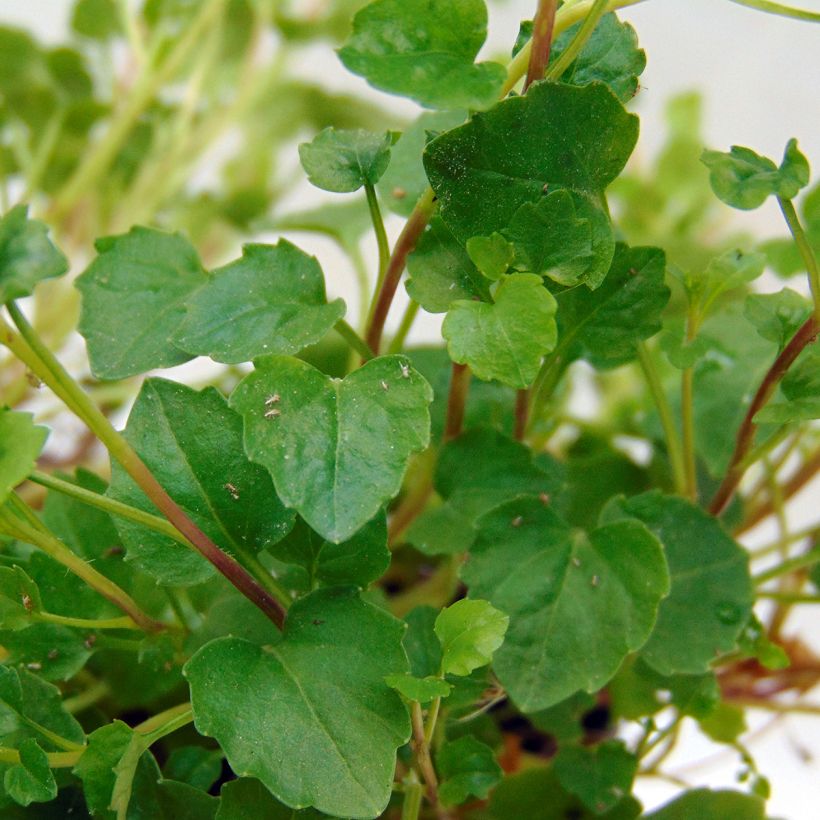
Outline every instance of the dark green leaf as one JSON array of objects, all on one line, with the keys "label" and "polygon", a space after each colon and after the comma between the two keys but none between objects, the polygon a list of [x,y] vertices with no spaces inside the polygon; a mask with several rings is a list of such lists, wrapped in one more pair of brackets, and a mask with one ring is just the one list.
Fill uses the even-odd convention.
[{"label": "dark green leaf", "polygon": [[452,685],[437,677],[431,676],[420,678],[405,674],[406,675],[389,675],[385,677],[385,681],[390,688],[394,689],[407,699],[424,704],[429,702],[436,698],[446,698],[452,690]]},{"label": "dark green leaf", "polygon": [[200,650],[186,665],[198,731],[219,741],[233,770],[241,776],[257,776],[281,801],[295,808],[311,806],[334,815],[375,818],[384,810],[390,795],[395,763],[395,750],[409,738],[410,728],[406,710],[397,694],[384,683],[384,676],[406,671],[406,660],[401,644],[402,625],[386,613],[361,602],[352,591],[335,589],[316,592],[294,603],[289,612],[282,641],[265,649],[237,638],[219,638]]},{"label": "dark green leaf", "polygon": [[447,132],[431,142],[425,153],[425,167],[432,186],[441,204],[441,214],[459,241],[465,242],[473,236],[487,236],[506,227],[523,202],[537,202],[545,193],[545,187],[560,186],[597,197],[619,174],[634,148],[638,131],[638,118],[626,112],[621,104],[603,84],[594,83],[582,88],[550,83],[540,83],[532,86],[524,96],[508,98],[486,113],[477,115],[466,124]]},{"label": "dark green leaf", "polygon": [[765,816],[765,802],[759,797],[732,791],[714,791],[706,789],[696,789],[685,793],[656,811],[646,815],[646,820],[710,820],[764,820]]},{"label": "dark green leaf", "polygon": [[440,672],[442,653],[441,645],[434,631],[434,626],[438,611],[430,606],[422,605],[412,610],[405,618],[408,627],[402,642],[410,663],[410,672],[418,678],[433,676],[437,676]]},{"label": "dark green leaf", "polygon": [[559,340],[557,352],[569,359],[584,358],[596,367],[604,369],[615,367],[634,359],[636,344],[654,335],[661,327],[660,316],[669,299],[670,291],[664,282],[665,258],[663,252],[655,248],[632,248],[618,244],[611,268],[603,284],[595,292],[584,288],[573,288],[557,294]]},{"label": "dark green leaf", "polygon": [[363,76],[373,86],[391,93],[410,97],[425,106],[444,109],[467,108],[478,109],[488,107],[497,99],[506,76],[505,68],[495,63],[473,63],[486,38],[487,30],[487,11],[483,0],[375,0],[357,13],[353,20],[353,33],[338,54],[345,66],[354,73]]},{"label": "dark green leaf", "polygon": [[[252,557],[284,536],[292,526],[293,514],[283,507],[265,470],[249,462],[242,447],[242,422],[214,387],[198,392],[186,386],[159,379],[145,381],[132,410],[125,431],[126,437],[162,485],[198,526],[221,547],[242,561],[246,555]],[[128,552],[128,558],[135,561],[143,570],[165,584],[188,586],[201,582],[215,574],[213,567],[192,549],[133,522],[121,518],[115,522]],[[122,468],[115,465],[108,496],[153,513],[154,507]]]},{"label": "dark green leaf", "polygon": [[21,742],[19,748],[20,762],[7,769],[4,776],[4,787],[6,792],[14,801],[23,806],[28,806],[34,802],[47,802],[56,798],[58,789],[45,753],[33,738],[27,738]]},{"label": "dark green leaf", "polygon": [[28,477],[35,465],[49,432],[47,428],[35,425],[31,414],[12,411],[6,408],[0,408],[0,503],[4,503],[14,488]]},{"label": "dark green leaf", "polygon": [[198,789],[207,791],[220,777],[224,755],[220,749],[205,748],[201,746],[182,746],[172,750],[164,767],[163,776],[168,779],[184,782]]},{"label": "dark green leaf", "polygon": [[408,259],[408,269],[409,277],[406,284],[408,294],[427,311],[433,313],[445,313],[454,301],[471,299],[478,297],[485,301],[489,300],[489,283],[480,273],[464,248],[455,238],[453,234],[441,218],[434,216]]},{"label": "dark green leaf", "polygon": [[42,222],[28,218],[26,206],[19,205],[13,208],[0,219],[0,303],[30,295],[39,281],[63,275],[68,269],[68,263],[65,257],[50,240],[48,235],[49,227]]},{"label": "dark green leaf", "polygon": [[444,805],[450,806],[465,803],[470,796],[481,799],[486,799],[491,789],[502,780],[502,771],[491,748],[469,735],[444,744],[436,755],[436,765],[442,781],[439,788],[439,794]]},{"label": "dark green leaf", "polygon": [[[600,81],[608,85],[624,104],[634,96],[638,88],[638,79],[647,64],[644,51],[638,47],[637,35],[631,25],[619,21],[614,13],[603,15],[578,56],[562,75],[561,81],[574,85],[585,85],[594,81]],[[578,32],[580,23],[571,27],[554,40],[550,54],[551,63],[557,60]]]},{"label": "dark green leaf", "polygon": [[494,294],[495,302],[491,304],[465,300],[452,303],[441,331],[448,342],[448,351],[453,361],[468,365],[477,377],[486,380],[497,380],[512,387],[522,389],[530,386],[537,375],[543,356],[555,347],[557,332],[555,321],[556,301],[544,287],[540,276],[520,273],[505,276],[498,285]]},{"label": "dark green leaf", "polygon": [[710,169],[710,179],[714,192],[723,202],[738,209],[749,210],[758,208],[771,194],[783,199],[792,199],[809,181],[809,163],[799,150],[795,139],[791,139],[786,146],[783,160],[779,168],[773,161],[757,154],[749,148],[733,145],[728,153],[707,150],[703,152],[702,161]]},{"label": "dark green leaf", "polygon": [[597,815],[611,810],[630,793],[639,762],[620,741],[607,741],[594,747],[568,746],[561,749],[555,759],[553,766],[556,775],[566,791],[579,797],[586,807]]},{"label": "dark green leaf", "polygon": [[381,506],[398,492],[410,454],[426,447],[429,440],[429,403],[433,397],[430,386],[403,357],[387,356],[374,359],[342,380],[332,380],[306,363],[285,357],[271,356],[256,361],[256,370],[240,383],[231,397],[231,405],[243,415],[245,424],[244,445],[250,457],[270,470],[279,495],[285,504],[297,510],[312,528],[322,536],[337,543],[347,539],[376,515]]},{"label": "dark green leaf", "polygon": [[25,629],[17,631],[0,631],[0,643],[8,651],[7,664],[21,665],[36,672],[48,681],[64,681],[70,679],[82,669],[92,654],[96,635],[53,623],[35,623]]},{"label": "dark green leaf", "polygon": [[753,597],[747,554],[722,528],[720,523],[701,509],[685,499],[664,496],[654,491],[631,499],[613,501],[601,516],[603,521],[613,521],[626,518],[638,519],[653,531],[663,545],[671,576],[671,593],[661,604],[656,625],[650,639],[642,651],[642,658],[663,675],[706,672],[716,656],[735,648],[737,639],[750,614]]},{"label": "dark green leaf", "polygon": [[251,778],[239,778],[228,782],[222,788],[220,794],[220,803],[215,820],[248,820],[253,817],[263,817],[267,820],[316,820],[328,816],[311,809],[299,810],[292,809],[279,802],[258,780]]},{"label": "dark green leaf", "polygon": [[101,379],[117,379],[139,374],[155,368],[169,367],[180,364],[191,358],[171,341],[184,318],[186,301],[194,291],[208,281],[195,250],[181,234],[170,234],[147,228],[135,227],[127,234],[100,239],[95,243],[99,255],[76,281],[83,298],[79,331],[86,338],[93,374]]},{"label": "dark green leaf", "polygon": [[471,595],[487,599],[511,617],[505,642],[494,658],[494,670],[516,704],[524,711],[535,711],[554,705],[579,690],[596,691],[612,677],[627,654],[642,647],[654,627],[659,603],[669,590],[669,580],[661,546],[644,526],[607,525],[587,535],[571,528],[539,500],[522,498],[503,505],[479,519],[477,539],[462,573]]},{"label": "dark green leaf", "polygon": [[241,258],[213,272],[211,278],[186,301],[186,314],[174,337],[175,344],[193,355],[207,355],[217,361],[231,364],[247,361],[266,354],[295,354],[320,340],[345,313],[345,303],[339,298],[328,304],[323,273],[317,261],[284,239],[274,246],[254,244],[244,246]]},{"label": "dark green leaf", "polygon": [[310,182],[318,188],[336,193],[351,193],[365,186],[374,186],[383,175],[390,161],[391,147],[395,139],[390,132],[379,134],[363,130],[344,130],[328,127],[322,131],[309,143],[299,145],[299,157]]}]

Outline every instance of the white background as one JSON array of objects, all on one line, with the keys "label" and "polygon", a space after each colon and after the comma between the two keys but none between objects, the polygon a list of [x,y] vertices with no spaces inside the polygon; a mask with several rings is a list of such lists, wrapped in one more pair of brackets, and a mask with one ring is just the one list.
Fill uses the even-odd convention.
[{"label": "white background", "polygon": [[[779,158],[789,137],[796,136],[804,153],[820,170],[820,26],[760,14],[725,0],[653,0],[620,13],[634,25],[649,59],[640,94],[633,104],[643,121],[637,159],[650,157],[662,139],[661,115],[666,99],[677,92],[698,88],[705,98],[705,138],[707,146],[726,151],[731,144],[748,145],[760,153]],[[816,820],[820,815],[820,722],[816,717],[790,716],[762,731],[753,731],[746,739],[763,772],[771,778],[774,790],[769,806],[770,816],[798,820]],[[63,37],[71,4],[66,0],[0,0],[0,24],[18,23],[36,31],[43,38],[55,42]],[[693,732],[687,733],[670,766],[692,783],[731,786],[740,764],[732,753],[718,753],[706,767],[691,768],[691,763],[715,752]],[[520,19],[532,16],[536,0],[508,0],[491,8],[491,38],[485,54],[507,51],[516,34]],[[299,69],[310,75],[330,79],[333,84],[384,99],[370,91],[362,81],[346,74],[329,48],[312,50]],[[777,206],[772,201],[758,211],[734,215],[739,226],[760,237],[784,234]],[[654,781],[642,781],[637,792],[649,808],[675,794],[676,787]],[[815,519],[820,500],[816,487],[801,497],[798,515],[807,523]],[[329,271],[339,268],[330,245],[318,243],[312,249]],[[807,636],[817,632],[818,618],[808,613],[794,626]],[[420,324],[413,339],[430,338],[437,326],[435,320]],[[769,724],[769,715],[753,715],[754,728]],[[801,0],[804,8],[820,11],[820,0]],[[344,296],[345,278],[331,283],[331,288]],[[396,232],[401,223],[390,220],[389,229]],[[398,108],[409,113],[414,109],[409,103]],[[315,196],[300,190],[300,196]]]}]

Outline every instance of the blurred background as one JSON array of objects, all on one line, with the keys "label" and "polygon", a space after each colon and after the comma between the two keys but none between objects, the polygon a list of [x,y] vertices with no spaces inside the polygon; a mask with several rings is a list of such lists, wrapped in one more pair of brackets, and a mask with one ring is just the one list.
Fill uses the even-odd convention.
[{"label": "blurred background", "polygon": [[[353,325],[362,312],[357,290],[376,257],[362,201],[317,192],[302,179],[296,147],[326,125],[400,130],[421,111],[415,104],[381,94],[344,70],[334,53],[360,0],[296,0],[271,4],[271,19],[260,29],[236,1],[222,46],[210,41],[207,25],[191,34],[191,22],[209,3],[181,2],[187,8],[169,42],[190,42],[178,68],[185,82],[152,88],[133,82],[147,56],[138,31],[118,31],[104,13],[107,3],[63,0],[1,0],[0,26],[25,28],[37,42],[50,48],[80,42],[90,65],[84,69],[67,50],[60,51],[30,75],[15,77],[6,57],[30,46],[5,33],[0,38],[0,85],[14,105],[0,114],[0,160],[6,180],[3,206],[25,198],[52,225],[78,273],[93,253],[92,238],[143,223],[187,232],[210,267],[237,256],[241,242],[270,239],[283,233],[318,257],[328,277],[329,295],[345,297]],[[793,136],[817,170],[820,166],[820,27],[765,15],[725,0],[650,0],[619,13],[634,25],[649,61],[631,109],[641,115],[641,138],[630,168],[636,179],[652,180],[655,160],[670,136],[670,102],[677,97],[672,124],[677,137],[723,151],[738,143],[779,160],[787,140]],[[817,818],[820,799],[820,716],[777,716],[757,714],[744,741],[773,785],[770,816],[806,820]],[[695,731],[685,732],[667,767],[683,780],[731,787],[741,767],[736,753],[710,745]],[[786,233],[774,199],[758,210],[742,214],[708,203],[709,223],[702,231],[741,237],[751,246]],[[48,283],[37,309],[51,343],[82,359],[82,344],[70,333],[76,322],[76,299],[63,283]],[[490,1],[490,37],[481,57],[505,61],[521,20],[531,18],[536,0]],[[125,130],[109,156],[86,151],[113,110]],[[796,499],[795,526],[812,522],[820,503],[817,483]],[[636,791],[650,809],[677,791],[670,783],[644,779]],[[818,649],[820,618],[797,614],[788,627]],[[437,341],[441,316],[422,315],[412,330],[411,342]],[[614,209],[649,231],[653,215],[635,213],[635,202],[614,193]],[[195,380],[208,378],[208,368],[199,361],[178,369],[171,377]],[[581,384],[575,403],[578,416],[591,414],[596,397]],[[388,233],[395,237],[404,220],[395,213],[387,218]],[[768,273],[760,288],[776,291],[784,283]],[[706,172],[695,164],[693,185],[704,191]],[[163,26],[163,1],[147,0]],[[396,322],[406,302],[402,289],[391,319]],[[772,532],[759,527],[749,542],[771,538]],[[820,11],[819,0],[801,0],[803,7]],[[12,386],[5,384],[4,402],[15,402]],[[191,73],[185,69],[193,54],[200,55]]]}]

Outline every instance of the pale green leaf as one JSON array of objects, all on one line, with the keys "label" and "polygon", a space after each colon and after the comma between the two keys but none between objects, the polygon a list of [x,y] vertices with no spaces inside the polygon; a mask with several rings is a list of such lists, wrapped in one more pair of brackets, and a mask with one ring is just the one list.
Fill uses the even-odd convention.
[{"label": "pale green leaf", "polygon": [[[471,260],[486,278],[494,281],[500,279],[509,269],[515,259],[515,246],[506,240],[504,236],[496,232],[488,237],[471,237],[466,244],[466,250]],[[538,272],[535,268],[530,267],[526,270]]]},{"label": "pale green leaf", "polygon": [[389,687],[396,690],[406,699],[424,704],[429,702],[436,698],[446,698],[452,690],[452,685],[438,677],[432,676],[421,678],[406,674],[402,675],[393,675],[385,676],[385,681]]},{"label": "pale green leaf", "polygon": [[434,629],[441,643],[443,652],[441,666],[442,673],[464,676],[469,674],[475,669],[490,663],[495,652],[502,644],[510,620],[508,616],[491,605],[487,600],[463,599],[442,610],[436,619]]},{"label": "pale green leaf", "polygon": [[0,503],[4,502],[16,486],[25,480],[34,468],[49,432],[45,427],[35,425],[31,414],[13,411],[6,408],[0,408]]},{"label": "pale green leaf", "polygon": [[776,293],[754,293],[747,296],[744,305],[744,316],[752,323],[763,338],[777,344],[779,351],[783,349],[810,314],[812,309],[811,302],[803,296],[787,287]]},{"label": "pale green leaf", "polygon": [[410,454],[426,447],[429,440],[429,403],[432,399],[431,387],[402,356],[386,356],[374,359],[342,380],[332,379],[302,361],[273,355],[256,361],[256,369],[235,388],[230,404],[244,416],[244,441],[249,457],[269,470],[280,498],[288,506],[296,509],[311,527],[323,537],[336,543],[346,540],[375,515],[384,503],[398,493]]}]

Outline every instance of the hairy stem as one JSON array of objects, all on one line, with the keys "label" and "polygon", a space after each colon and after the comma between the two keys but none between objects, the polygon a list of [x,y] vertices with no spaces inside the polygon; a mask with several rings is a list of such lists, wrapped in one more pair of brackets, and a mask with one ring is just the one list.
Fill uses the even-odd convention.
[{"label": "hairy stem", "polygon": [[815,340],[820,329],[816,316],[812,315],[798,330],[767,372],[750,405],[736,436],[735,448],[725,476],[709,506],[709,512],[714,515],[720,515],[731,500],[745,471],[744,462],[747,454],[753,444],[757,428],[754,418],[772,397],[782,379],[802,351]]},{"label": "hairy stem", "polygon": [[539,0],[537,11],[533,23],[533,30],[528,67],[524,85],[524,93],[532,83],[543,79],[549,60],[553,37],[553,32],[558,3],[557,0]]},{"label": "hairy stem", "polygon": [[454,362],[452,366],[450,388],[448,397],[447,412],[443,437],[445,442],[458,436],[462,430],[471,374],[467,365],[458,364]]}]

